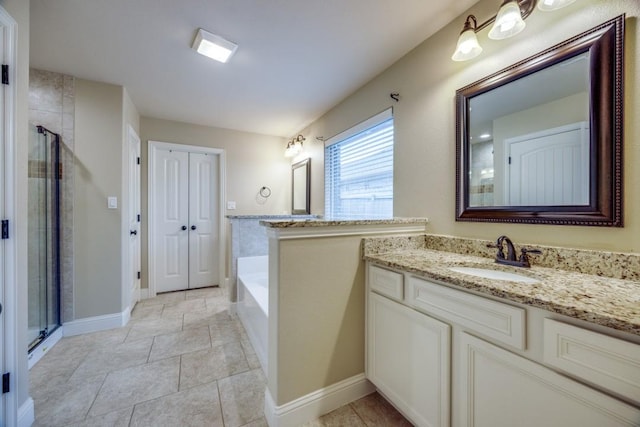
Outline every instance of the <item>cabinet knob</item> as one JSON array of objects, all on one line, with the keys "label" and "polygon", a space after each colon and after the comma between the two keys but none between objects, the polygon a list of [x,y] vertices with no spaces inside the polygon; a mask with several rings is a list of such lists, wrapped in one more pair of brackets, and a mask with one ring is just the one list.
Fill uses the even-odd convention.
[{"label": "cabinet knob", "polygon": [[191,228],[191,230],[196,230],[197,227],[194,225],[192,225]]},{"label": "cabinet knob", "polygon": [[133,236],[137,235],[137,230],[130,230],[130,235],[135,235]]},{"label": "cabinet knob", "polygon": [[185,225],[184,225],[180,228],[184,231],[185,230],[187,230],[187,226]]}]

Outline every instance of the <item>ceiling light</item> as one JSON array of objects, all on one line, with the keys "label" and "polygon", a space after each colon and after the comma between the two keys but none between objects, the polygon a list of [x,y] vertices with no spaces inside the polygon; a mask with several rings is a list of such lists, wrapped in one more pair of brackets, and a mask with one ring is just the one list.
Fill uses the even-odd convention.
[{"label": "ceiling light", "polygon": [[480,135],[479,134],[479,138],[486,139],[491,137],[491,134],[487,133],[485,133]]},{"label": "ceiling light", "polygon": [[572,4],[576,0],[539,0],[538,5],[538,9],[542,11],[553,11],[564,7]]},{"label": "ceiling light", "polygon": [[494,24],[488,35],[490,39],[499,40],[504,39],[516,35],[524,29],[526,25],[522,17],[520,7],[516,0],[505,0],[501,6],[496,17]]},{"label": "ceiling light", "polygon": [[208,32],[200,28],[195,37],[192,47],[194,50],[203,55],[223,63],[227,62],[237,49],[238,45],[214,34]]},{"label": "ceiling light", "polygon": [[463,61],[471,59],[477,56],[482,52],[482,48],[479,44],[475,33],[477,25],[476,19],[474,15],[469,15],[466,20],[462,31],[459,36],[455,52],[452,56],[452,60],[457,61]]}]

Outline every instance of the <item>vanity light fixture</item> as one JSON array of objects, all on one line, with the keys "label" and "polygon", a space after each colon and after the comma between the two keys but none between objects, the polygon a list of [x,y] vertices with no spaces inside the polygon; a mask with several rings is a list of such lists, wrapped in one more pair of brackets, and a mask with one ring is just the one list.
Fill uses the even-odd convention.
[{"label": "vanity light fixture", "polygon": [[217,61],[225,63],[229,60],[232,55],[236,52],[238,45],[212,33],[206,31],[200,28],[195,37],[192,48],[201,54]]},{"label": "vanity light fixture", "polygon": [[571,4],[577,0],[539,0],[538,5],[538,9],[542,11],[553,11],[562,8]]},{"label": "vanity light fixture", "polygon": [[504,0],[498,12],[493,26],[488,35],[492,40],[500,40],[508,38],[520,33],[524,29],[526,25],[523,19],[519,4],[516,0]]},{"label": "vanity light fixture", "polygon": [[294,157],[300,153],[303,148],[303,142],[307,139],[300,134],[288,142],[285,151],[285,157],[289,158]]},{"label": "vanity light fixture", "polygon": [[569,5],[576,0],[503,0],[497,15],[478,25],[475,15],[469,15],[466,20],[462,31],[459,36],[455,51],[452,56],[452,60],[457,61],[464,61],[469,60],[477,56],[482,52],[482,48],[478,42],[476,34],[483,29],[493,24],[488,36],[494,40],[499,40],[511,37],[519,33],[524,29],[526,25],[524,21],[533,11],[537,3],[539,11],[553,11]]}]

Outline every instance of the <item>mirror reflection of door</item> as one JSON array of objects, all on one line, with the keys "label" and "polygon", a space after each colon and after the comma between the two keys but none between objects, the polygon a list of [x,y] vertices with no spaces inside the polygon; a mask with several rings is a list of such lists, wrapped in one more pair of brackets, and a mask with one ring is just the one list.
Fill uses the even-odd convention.
[{"label": "mirror reflection of door", "polygon": [[292,165],[292,214],[310,214],[310,159],[306,159]]},{"label": "mirror reflection of door", "polygon": [[589,130],[587,121],[505,140],[506,149],[505,166],[505,201],[507,205],[524,206],[547,205],[551,206],[572,205],[589,205]]},{"label": "mirror reflection of door", "polygon": [[[471,98],[469,105],[470,140],[469,201],[470,206],[557,206],[588,205],[589,165],[589,134],[574,128],[584,121],[588,127],[589,110],[588,79],[589,53],[584,53]],[[572,126],[575,131],[573,146],[587,157],[558,160],[554,156],[569,156],[568,142],[563,139],[569,135],[562,132],[554,138],[550,135],[558,129]],[[527,156],[528,171],[517,170],[521,165],[526,166],[523,158],[515,159],[509,164],[509,152],[515,148],[517,156]],[[576,179],[583,179],[581,183],[568,182]],[[552,140],[562,145],[555,147],[551,144]],[[509,147],[517,141],[516,147]],[[575,139],[584,136],[584,140]],[[546,147],[542,155],[542,146]]]}]

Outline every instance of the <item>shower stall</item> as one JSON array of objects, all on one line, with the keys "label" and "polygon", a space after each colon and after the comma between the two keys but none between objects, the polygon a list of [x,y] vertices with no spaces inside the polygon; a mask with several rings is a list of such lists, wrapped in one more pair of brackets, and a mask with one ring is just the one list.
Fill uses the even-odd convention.
[{"label": "shower stall", "polygon": [[28,336],[30,353],[61,325],[60,300],[60,202],[62,170],[60,159],[60,136],[43,127],[30,124],[28,170]]}]

